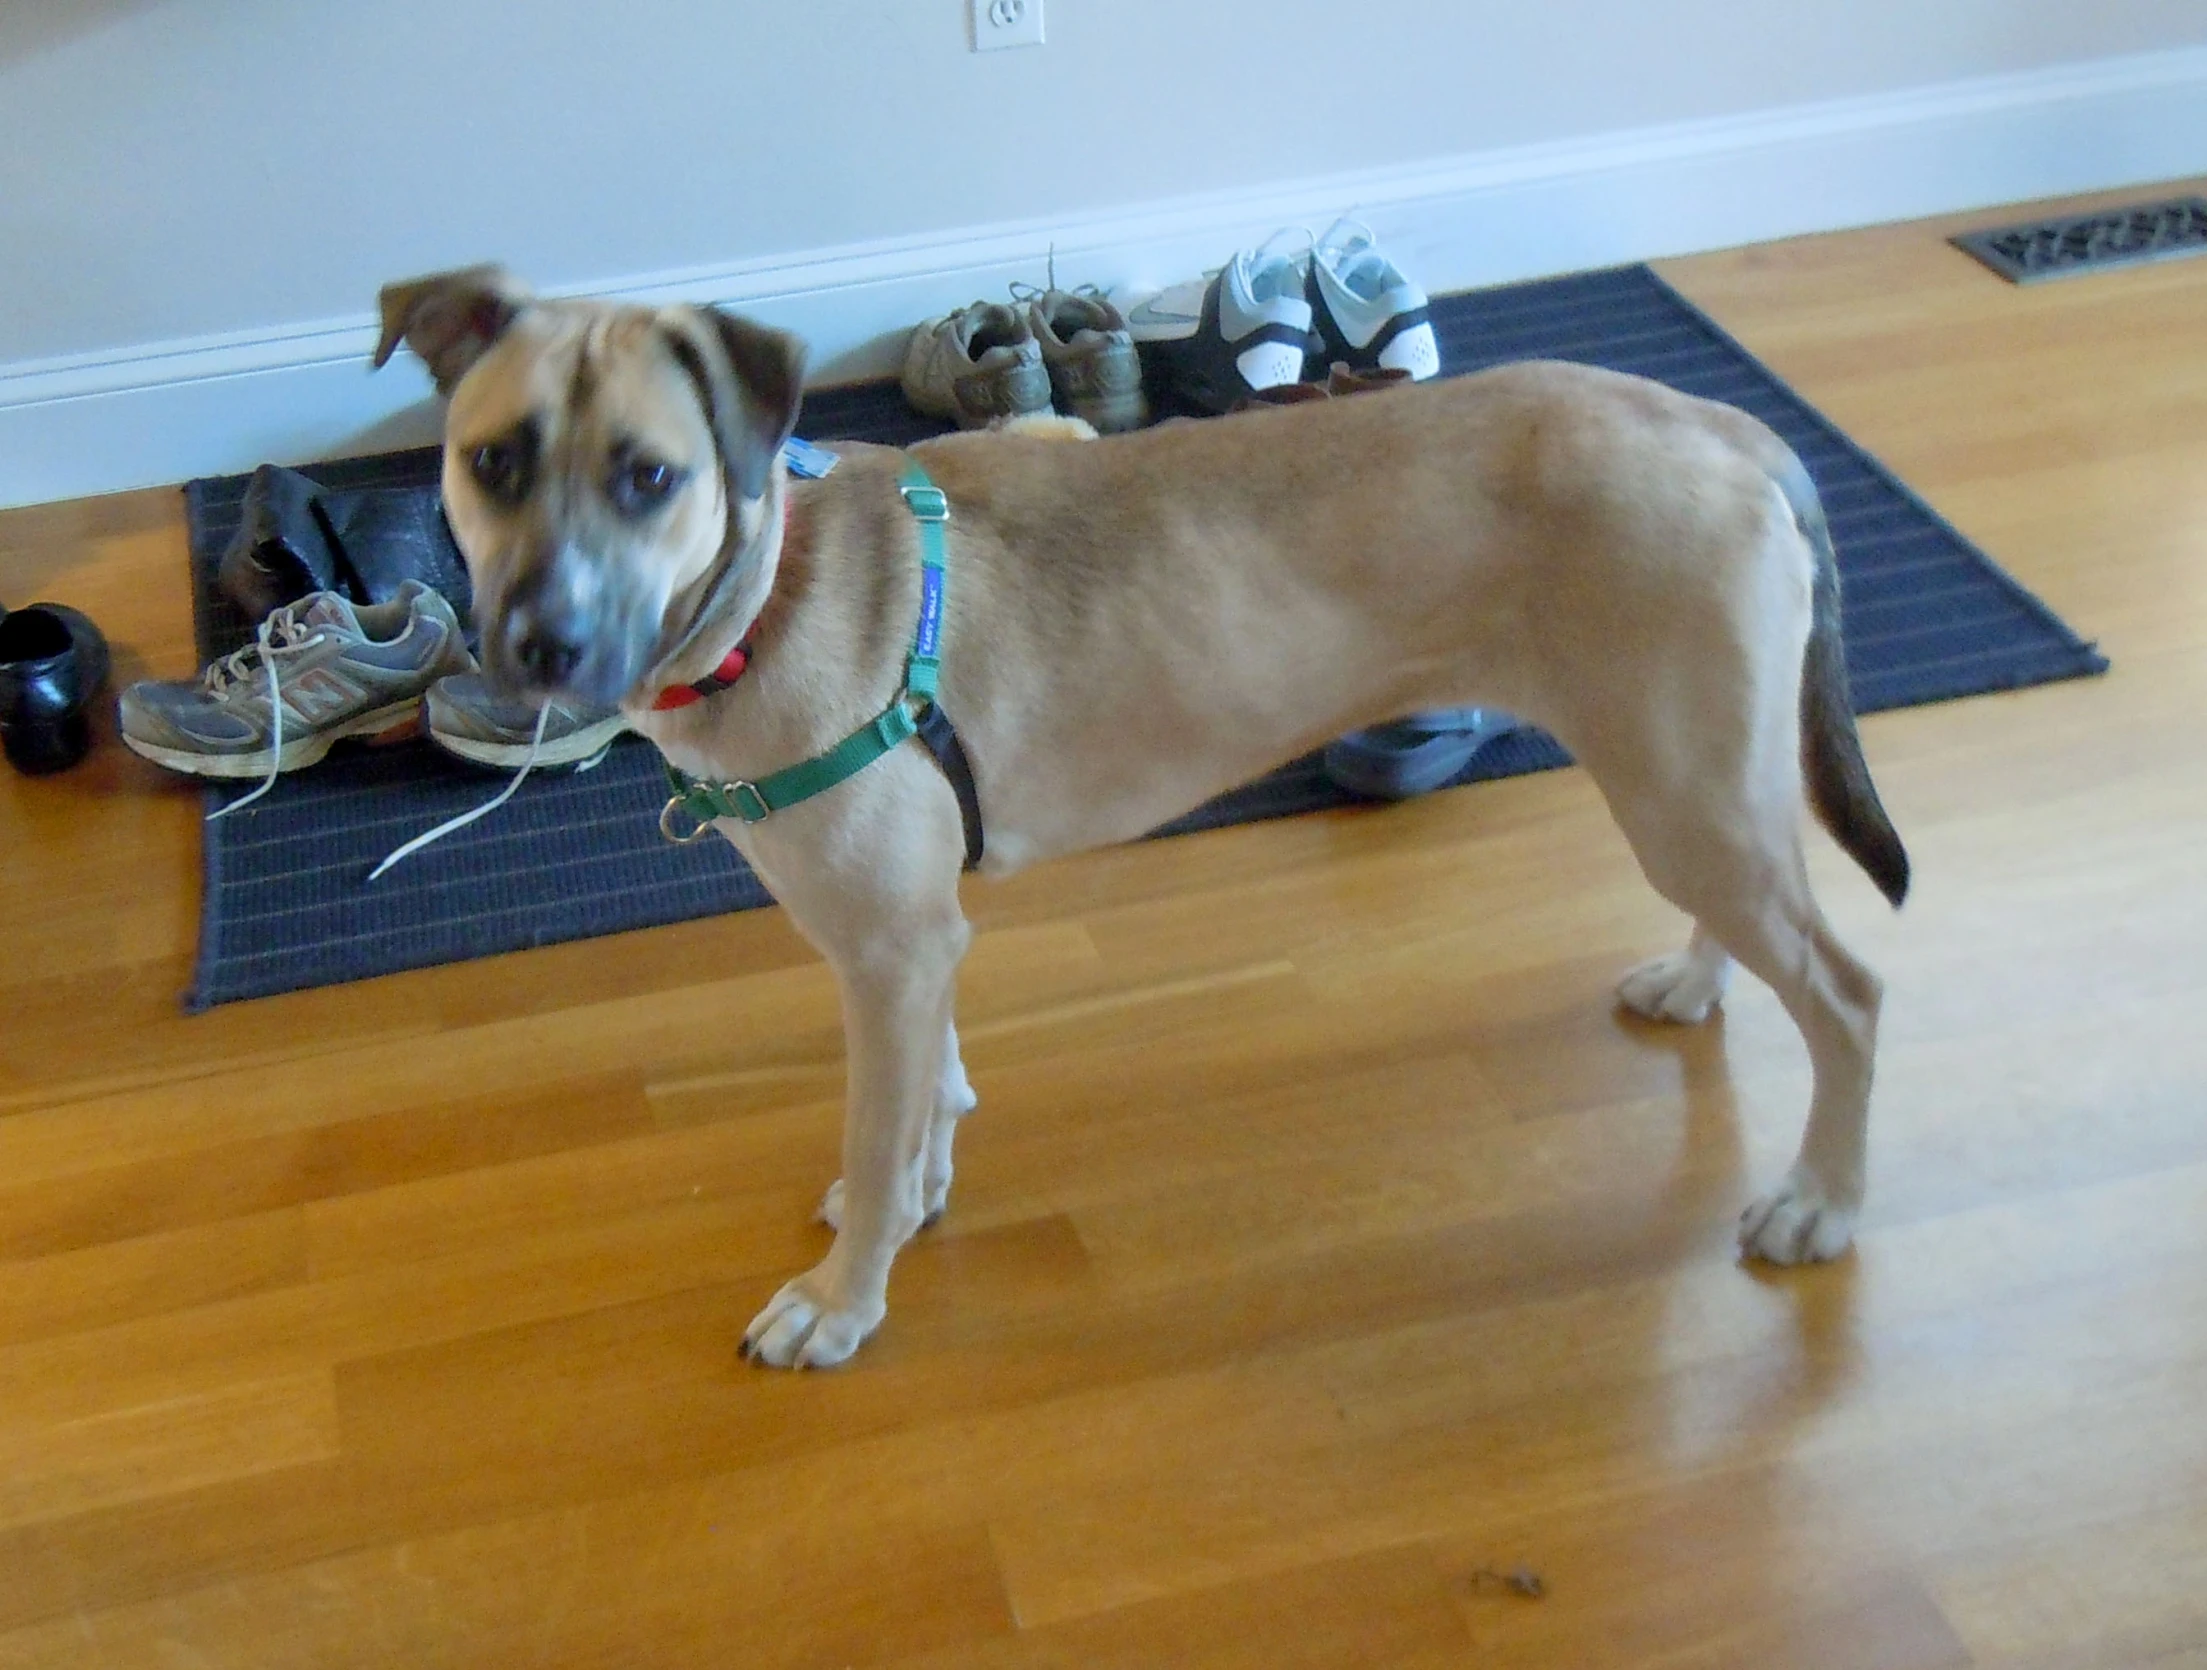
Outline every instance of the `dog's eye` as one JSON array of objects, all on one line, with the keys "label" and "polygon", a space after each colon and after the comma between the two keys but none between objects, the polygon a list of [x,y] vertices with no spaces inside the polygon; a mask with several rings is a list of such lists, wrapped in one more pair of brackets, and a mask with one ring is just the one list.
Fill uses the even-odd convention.
[{"label": "dog's eye", "polygon": [[631,515],[649,514],[666,502],[684,481],[684,472],[672,465],[648,459],[636,458],[617,464],[608,482],[608,494],[618,510]]},{"label": "dog's eye", "polygon": [[517,504],[527,495],[531,482],[531,456],[529,450],[511,438],[478,444],[469,455],[469,468],[475,480],[488,495],[504,504]]}]

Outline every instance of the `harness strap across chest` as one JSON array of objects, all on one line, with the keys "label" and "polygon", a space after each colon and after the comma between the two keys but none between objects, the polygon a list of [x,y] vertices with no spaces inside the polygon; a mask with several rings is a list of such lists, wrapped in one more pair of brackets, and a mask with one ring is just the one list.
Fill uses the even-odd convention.
[{"label": "harness strap across chest", "polygon": [[[929,749],[956,793],[964,830],[966,867],[978,865],[983,851],[983,833],[976,789],[969,763],[953,727],[936,702],[947,585],[947,499],[918,463],[908,461],[899,488],[920,532],[921,588],[919,616],[901,690],[881,713],[821,753],[759,779],[715,782],[694,778],[667,763],[670,797],[660,813],[660,831],[668,839],[683,845],[701,838],[715,820],[731,817],[752,824],[837,786],[914,736]],[[747,641],[704,681],[666,693],[655,706],[681,706],[727,687],[745,671],[751,654]],[[677,817],[690,820],[690,829],[678,832]]]}]

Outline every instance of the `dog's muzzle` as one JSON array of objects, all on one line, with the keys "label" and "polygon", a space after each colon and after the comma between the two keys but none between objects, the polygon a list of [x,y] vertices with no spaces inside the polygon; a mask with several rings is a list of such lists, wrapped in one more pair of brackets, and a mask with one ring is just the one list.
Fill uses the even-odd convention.
[{"label": "dog's muzzle", "polygon": [[626,695],[640,674],[647,647],[633,628],[641,613],[604,581],[604,567],[569,551],[534,566],[506,596],[493,617],[484,621],[483,662],[492,684],[519,695],[570,697],[610,706]]}]

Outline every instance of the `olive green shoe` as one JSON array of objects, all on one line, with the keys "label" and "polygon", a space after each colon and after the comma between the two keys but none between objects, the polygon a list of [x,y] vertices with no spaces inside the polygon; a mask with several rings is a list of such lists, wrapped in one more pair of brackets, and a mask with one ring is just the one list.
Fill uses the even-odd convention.
[{"label": "olive green shoe", "polygon": [[1026,309],[978,301],[950,315],[925,322],[915,330],[909,342],[902,377],[903,393],[914,409],[927,416],[953,420],[962,428],[972,429],[1052,410],[1050,374]]},{"label": "olive green shoe", "polygon": [[1028,299],[1029,320],[1049,376],[1052,399],[1059,412],[1086,420],[1100,434],[1139,428],[1149,417],[1141,364],[1124,314],[1098,291],[1049,289]]}]

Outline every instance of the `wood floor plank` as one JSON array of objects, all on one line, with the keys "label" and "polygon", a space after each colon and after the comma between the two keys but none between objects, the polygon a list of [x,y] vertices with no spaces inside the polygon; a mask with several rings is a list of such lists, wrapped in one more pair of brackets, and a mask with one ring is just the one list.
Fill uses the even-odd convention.
[{"label": "wood floor plank", "polygon": [[338,1421],[332,1376],[326,1369],[252,1382],[133,1408],[34,1426],[0,1427],[0,1529],[83,1512],[99,1507],[170,1495],[231,1478],[275,1472],[334,1457],[338,1449]]}]

